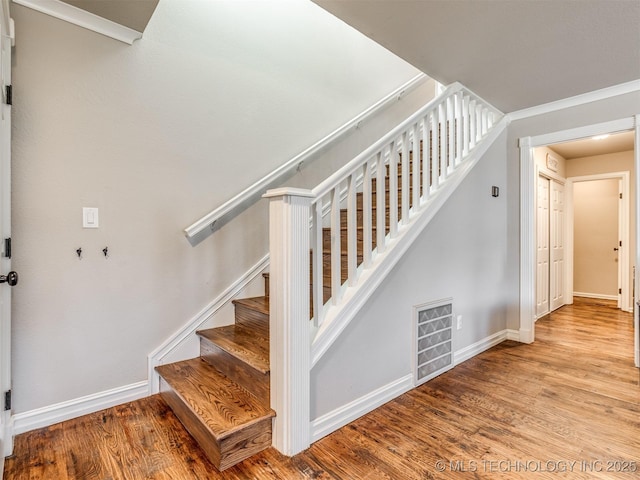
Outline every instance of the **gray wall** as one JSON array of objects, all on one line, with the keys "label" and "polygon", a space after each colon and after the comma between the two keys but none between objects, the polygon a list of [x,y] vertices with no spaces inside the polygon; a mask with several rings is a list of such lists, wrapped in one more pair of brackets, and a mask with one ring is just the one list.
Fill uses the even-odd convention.
[{"label": "gray wall", "polygon": [[[412,368],[412,343],[413,307],[427,302],[453,297],[454,315],[463,315],[463,327],[455,333],[454,350],[460,350],[506,328],[507,237],[506,130],[497,140],[430,223],[363,308],[312,371],[312,397],[311,418],[316,418],[410,373]],[[500,196],[495,198],[490,195],[493,184],[500,188]]]},{"label": "gray wall", "polygon": [[[16,5],[11,5],[17,28],[14,62],[13,153],[13,209],[14,266],[22,278],[14,292],[13,343],[14,412],[19,413],[147,379],[147,355],[267,253],[267,207],[263,201],[193,248],[184,237],[181,230],[418,74],[415,69],[310,2],[161,1],[141,41],[130,46]],[[81,229],[81,208],[100,208],[100,229]],[[418,106],[404,100],[394,107],[392,117],[403,117]],[[368,141],[372,131],[364,129],[353,134],[353,144]],[[397,120],[370,122],[380,133],[392,127]],[[333,167],[317,168],[317,175],[327,176]],[[107,245],[111,256],[106,260],[100,251]],[[76,248],[83,247],[83,260],[76,259]],[[347,159],[331,158],[331,165]]]}]

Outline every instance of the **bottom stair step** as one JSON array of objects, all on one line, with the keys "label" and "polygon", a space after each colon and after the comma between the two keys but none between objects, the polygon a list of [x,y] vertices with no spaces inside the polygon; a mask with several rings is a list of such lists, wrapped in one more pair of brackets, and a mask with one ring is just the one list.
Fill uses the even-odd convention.
[{"label": "bottom stair step", "polygon": [[272,419],[275,415],[274,411],[261,404],[259,400],[200,358],[155,367],[161,377],[161,394],[188,431],[194,437],[213,464],[221,471],[238,463],[271,445]]}]

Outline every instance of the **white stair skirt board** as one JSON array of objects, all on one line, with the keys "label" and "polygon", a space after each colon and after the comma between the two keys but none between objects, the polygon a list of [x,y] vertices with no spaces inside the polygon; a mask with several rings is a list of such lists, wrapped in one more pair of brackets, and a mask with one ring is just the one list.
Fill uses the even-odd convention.
[{"label": "white stair skirt board", "polygon": [[169,356],[187,342],[195,339],[195,349],[192,356],[188,356],[183,359],[193,358],[199,355],[199,342],[194,333],[205,323],[210,320],[222,309],[230,304],[253,280],[260,280],[259,276],[265,271],[269,264],[269,255],[267,254],[245,273],[222,292],[208,305],[151,353],[148,357],[149,396],[159,392],[159,376],[155,370],[156,366],[163,364],[163,360]]},{"label": "white stair skirt board", "polygon": [[19,434],[39,428],[46,427],[67,420],[95,412],[131,401],[146,397],[148,393],[148,381],[140,382],[85,396],[59,403],[17,414],[13,416],[14,428],[14,434]]}]

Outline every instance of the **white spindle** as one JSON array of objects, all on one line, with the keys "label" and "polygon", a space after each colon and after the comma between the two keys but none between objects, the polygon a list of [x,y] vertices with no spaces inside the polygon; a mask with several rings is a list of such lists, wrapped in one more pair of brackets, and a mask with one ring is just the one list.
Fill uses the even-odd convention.
[{"label": "white spindle", "polygon": [[441,154],[439,160],[439,175],[442,180],[446,179],[447,173],[448,150],[447,131],[447,119],[446,102],[442,102],[439,107],[440,110],[439,115],[440,149]]},{"label": "white spindle", "polygon": [[482,137],[482,107],[480,104],[476,104],[475,108],[476,122],[476,143],[479,143]]},{"label": "white spindle", "polygon": [[457,92],[455,98],[455,117],[456,145],[455,166],[457,167],[462,160],[462,126],[463,128],[462,110],[463,92]]},{"label": "white spindle", "polygon": [[385,193],[386,189],[385,180],[385,165],[383,153],[379,152],[377,155],[376,174],[376,217],[377,215],[376,226],[377,244],[376,248],[378,253],[383,253],[386,248],[386,244],[385,240],[386,234],[386,210]]},{"label": "white spindle", "polygon": [[482,136],[486,135],[486,134],[488,130],[488,112],[486,108],[482,108],[481,111],[481,120],[482,128],[481,133],[482,131]]},{"label": "white spindle", "polygon": [[463,134],[463,157],[469,154],[470,138],[470,127],[469,104],[469,100],[470,100],[468,95],[463,95],[462,110]]},{"label": "white spindle", "polygon": [[431,190],[430,180],[431,176],[431,143],[430,139],[431,125],[431,114],[427,113],[423,119],[422,126],[423,150],[422,158],[423,162],[422,171],[423,200],[426,200],[430,194]]},{"label": "white spindle", "polygon": [[414,212],[418,210],[420,202],[420,179],[422,159],[422,155],[420,142],[419,125],[413,124],[411,128],[411,135],[413,140],[412,147],[413,154],[412,173],[412,184],[413,189],[412,202]]},{"label": "white spindle", "polygon": [[440,177],[439,175],[440,143],[439,139],[440,137],[439,129],[440,121],[439,106],[433,110],[432,135],[432,145],[431,166],[432,190],[438,189]]},{"label": "white spindle", "polygon": [[401,220],[402,224],[406,224],[408,222],[409,212],[409,201],[410,197],[409,178],[409,150],[410,152],[409,143],[410,141],[409,134],[405,131],[402,136],[402,150],[401,173],[401,205],[402,218]]},{"label": "white spindle", "polygon": [[355,285],[356,278],[357,258],[357,216],[356,201],[357,197],[356,190],[356,178],[354,173],[347,180],[347,281],[349,286]]},{"label": "white spindle", "polygon": [[455,166],[455,127],[454,123],[455,114],[453,102],[454,98],[451,96],[447,98],[446,109],[447,107],[447,127],[446,132],[448,144],[447,167],[447,176],[452,172]]},{"label": "white spindle", "polygon": [[320,326],[324,320],[323,293],[323,261],[324,241],[322,207],[323,203],[321,198],[316,201],[313,211],[312,250],[312,273],[313,303],[313,309],[314,323],[316,327]]},{"label": "white spindle", "polygon": [[372,177],[371,179],[372,165],[371,161],[364,164],[363,181],[362,210],[362,239],[363,261],[363,268],[369,268],[372,257]]},{"label": "white spindle", "polygon": [[476,100],[471,100],[469,104],[470,131],[470,135],[469,148],[473,148],[476,144],[476,138],[477,140],[476,131],[477,125],[476,104]]},{"label": "white spindle", "polygon": [[389,153],[389,219],[390,237],[392,238],[396,237],[398,229],[398,156],[396,140],[395,140],[391,142]]},{"label": "white spindle", "polygon": [[331,207],[331,256],[330,260],[331,264],[331,294],[332,304],[336,305],[341,298],[341,238],[340,199],[340,183],[332,190]]}]

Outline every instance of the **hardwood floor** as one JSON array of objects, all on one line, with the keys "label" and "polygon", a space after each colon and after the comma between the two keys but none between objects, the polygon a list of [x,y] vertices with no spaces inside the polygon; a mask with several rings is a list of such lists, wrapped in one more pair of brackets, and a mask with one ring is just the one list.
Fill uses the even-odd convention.
[{"label": "hardwood floor", "polygon": [[633,365],[632,317],[605,303],[576,298],[576,304],[562,308],[536,324],[536,342],[530,346],[507,341],[400,397],[320,441],[305,452],[289,459],[270,448],[222,473],[217,472],[160,397],[153,396],[16,437],[15,454],[5,462],[5,480],[126,479],[383,479],[516,478],[531,479],[564,478],[593,479],[638,478],[640,470],[640,373]]}]

